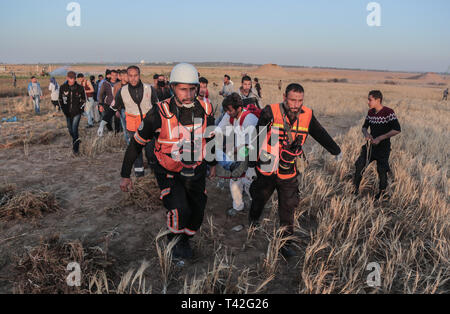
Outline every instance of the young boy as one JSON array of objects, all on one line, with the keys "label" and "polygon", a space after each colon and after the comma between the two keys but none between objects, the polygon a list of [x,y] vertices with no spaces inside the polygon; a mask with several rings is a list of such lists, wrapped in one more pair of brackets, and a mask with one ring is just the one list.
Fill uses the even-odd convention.
[{"label": "young boy", "polygon": [[[360,184],[364,170],[372,161],[377,161],[377,170],[380,182],[379,185],[379,192],[374,199],[378,200],[385,191],[387,187],[387,173],[390,172],[389,159],[391,148],[390,138],[395,136],[401,133],[401,128],[398,120],[393,110],[382,105],[383,99],[382,92],[375,90],[369,93],[368,101],[369,111],[362,129],[363,134],[368,144],[362,147],[361,153],[355,164],[356,170],[354,179],[355,191],[356,196],[359,192]],[[371,132],[368,132],[369,127]]]}]

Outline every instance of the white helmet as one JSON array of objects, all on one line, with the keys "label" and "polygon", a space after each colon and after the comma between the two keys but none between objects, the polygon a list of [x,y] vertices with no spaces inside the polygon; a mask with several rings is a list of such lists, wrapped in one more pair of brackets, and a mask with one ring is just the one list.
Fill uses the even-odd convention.
[{"label": "white helmet", "polygon": [[199,81],[198,72],[196,68],[192,65],[187,63],[180,63],[174,67],[171,73],[170,80],[170,84],[178,84],[176,83],[185,84],[194,84],[199,85]]}]

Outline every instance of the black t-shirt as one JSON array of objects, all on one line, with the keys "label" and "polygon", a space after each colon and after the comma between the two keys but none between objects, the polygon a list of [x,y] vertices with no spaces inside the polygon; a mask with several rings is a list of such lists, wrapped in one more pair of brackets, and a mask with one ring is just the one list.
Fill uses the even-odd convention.
[{"label": "black t-shirt", "polygon": [[[374,108],[369,111],[364,124],[362,128],[369,129],[370,127],[370,133],[374,139],[382,135],[389,133],[390,131],[395,130],[400,132],[401,128],[395,112],[391,109],[387,107],[383,107],[377,114]],[[391,144],[390,139],[386,139],[379,143],[378,145],[374,146],[374,149],[390,150]]]}]

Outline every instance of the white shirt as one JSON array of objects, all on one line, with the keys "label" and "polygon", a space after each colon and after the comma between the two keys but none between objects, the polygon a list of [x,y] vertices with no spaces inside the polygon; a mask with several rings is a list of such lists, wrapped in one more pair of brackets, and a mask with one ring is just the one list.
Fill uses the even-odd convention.
[{"label": "white shirt", "polygon": [[50,83],[49,88],[49,89],[51,92],[51,101],[58,101],[59,97],[59,87],[57,90],[56,87],[53,83]]},{"label": "white shirt", "polygon": [[[234,146],[239,147],[245,144],[246,145],[250,144],[250,141],[252,134],[252,127],[254,128],[257,126],[259,119],[255,115],[251,113],[246,116],[241,127],[240,118],[234,120],[234,124],[231,124],[230,117],[228,113],[226,113],[221,121],[218,126],[224,136],[231,136],[233,129],[236,136]],[[226,146],[226,150],[227,152],[235,148]],[[258,130],[254,129],[254,133]],[[252,136],[257,136],[255,134]]]}]

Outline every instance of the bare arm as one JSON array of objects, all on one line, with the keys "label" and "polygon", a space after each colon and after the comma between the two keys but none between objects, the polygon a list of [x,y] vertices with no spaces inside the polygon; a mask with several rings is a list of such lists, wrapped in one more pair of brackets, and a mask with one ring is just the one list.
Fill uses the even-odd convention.
[{"label": "bare arm", "polygon": [[401,133],[401,131],[393,130],[391,130],[391,131],[372,140],[372,143],[376,145],[377,145],[382,141],[393,137],[396,136]]}]

